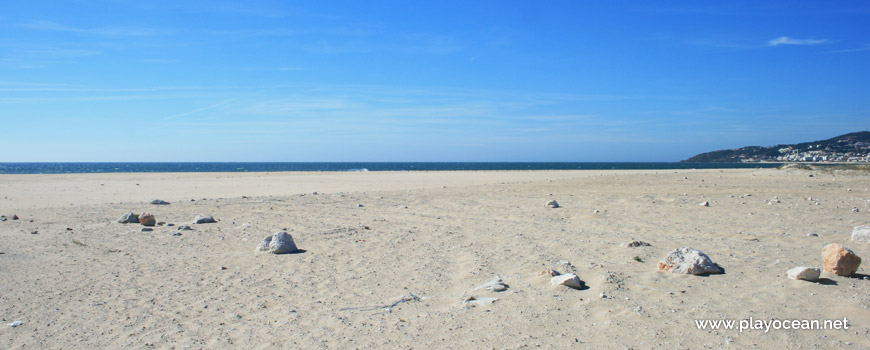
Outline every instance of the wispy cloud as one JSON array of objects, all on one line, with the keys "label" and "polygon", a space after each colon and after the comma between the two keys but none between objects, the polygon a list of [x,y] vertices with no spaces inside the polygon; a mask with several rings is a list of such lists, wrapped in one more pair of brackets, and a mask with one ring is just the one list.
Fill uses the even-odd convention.
[{"label": "wispy cloud", "polygon": [[863,52],[870,51],[870,44],[868,44],[863,47],[857,48],[838,50],[826,52],[829,53],[846,53],[859,52]]},{"label": "wispy cloud", "polygon": [[85,28],[65,25],[49,21],[41,20],[38,21],[22,24],[21,27],[33,30],[48,31],[75,33],[101,36],[116,37],[149,36],[160,35],[170,33],[164,29],[142,28],[111,27],[93,28]]},{"label": "wispy cloud", "polygon": [[187,116],[210,110],[222,110],[230,107],[230,103],[236,99],[227,99],[208,106],[196,109],[189,111],[168,116],[163,119],[165,120],[170,120],[185,116]]},{"label": "wispy cloud", "polygon": [[785,36],[782,36],[777,38],[769,40],[768,43],[769,46],[790,45],[817,45],[822,44],[828,42],[828,39],[796,39]]}]

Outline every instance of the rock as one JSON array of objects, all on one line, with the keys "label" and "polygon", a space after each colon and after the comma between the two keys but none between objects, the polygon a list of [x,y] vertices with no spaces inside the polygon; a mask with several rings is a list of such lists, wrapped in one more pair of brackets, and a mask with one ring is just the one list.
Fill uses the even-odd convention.
[{"label": "rock", "polygon": [[648,246],[652,246],[648,243],[643,241],[633,240],[634,241],[625,242],[620,245],[623,247],[629,248],[633,247]]},{"label": "rock", "polygon": [[[859,208],[855,207],[852,209],[852,212],[860,212]],[[15,219],[13,216],[13,220]]]},{"label": "rock", "polygon": [[166,226],[168,227],[172,227],[176,225],[173,223],[167,223]]},{"label": "rock", "polygon": [[207,216],[197,215],[194,220],[194,224],[214,223],[216,223],[216,220],[212,217],[214,216]]},{"label": "rock", "polygon": [[569,273],[567,274],[559,275],[551,277],[550,284],[555,286],[562,285],[575,289],[582,289],[585,287],[585,283],[581,280],[574,274]]},{"label": "rock", "polygon": [[265,251],[274,254],[294,253],[299,251],[291,235],[286,232],[278,232],[265,238],[257,247],[257,251]]},{"label": "rock", "polygon": [[181,232],[173,232],[175,233],[171,233],[170,236],[180,236],[182,235]]},{"label": "rock", "polygon": [[117,221],[117,222],[125,224],[128,223],[139,223],[139,215],[131,212],[128,212],[128,213],[121,216]]},{"label": "rock", "polygon": [[5,216],[0,216],[0,221],[5,221],[3,222],[7,221],[7,218]]},{"label": "rock", "polygon": [[857,226],[853,228],[851,239],[852,241],[870,243],[870,225],[863,225],[861,226]]},{"label": "rock", "polygon": [[822,251],[823,267],[825,271],[833,273],[840,276],[850,276],[856,272],[861,262],[861,258],[856,255],[853,251],[837,243],[832,243],[825,246]]},{"label": "rock", "polygon": [[171,203],[164,201],[160,199],[154,199],[150,201],[150,204],[155,205],[167,205]]},{"label": "rock", "polygon": [[707,255],[700,251],[689,247],[682,247],[672,251],[662,260],[658,264],[658,269],[664,271],[675,273],[696,275],[717,274],[723,273],[722,269],[710,259]]},{"label": "rock", "polygon": [[499,276],[495,276],[495,278],[487,282],[482,285],[475,288],[471,291],[475,291],[480,289],[484,289],[497,292],[503,291],[507,289],[507,286],[502,280]]},{"label": "rock", "polygon": [[357,204],[356,206],[360,208],[364,207],[364,205],[362,204]]},{"label": "rock", "polygon": [[554,200],[550,200],[546,202],[545,206],[551,208],[559,208],[559,204]]},{"label": "rock", "polygon": [[818,237],[818,234],[814,233],[810,233],[806,235],[809,237]]},{"label": "rock", "polygon": [[180,231],[192,230],[192,228],[190,226],[186,225],[181,225],[183,226],[179,226],[178,229]]},{"label": "rock", "polygon": [[463,300],[463,304],[467,307],[472,307],[489,305],[493,303],[498,300],[498,298],[488,297],[484,297],[478,298],[474,296],[471,296]]},{"label": "rock", "polygon": [[789,279],[801,280],[812,281],[818,281],[821,271],[819,268],[807,267],[795,267],[787,271],[787,275]]},{"label": "rock", "polygon": [[14,214],[11,218],[13,220],[19,220],[19,217],[18,216]]},{"label": "rock", "polygon": [[148,226],[155,226],[156,222],[154,215],[146,212],[138,216],[138,221],[141,225]]},{"label": "rock", "polygon": [[153,228],[147,227],[145,227],[140,230],[143,232],[149,232],[153,231]]},{"label": "rock", "polygon": [[708,201],[704,201],[704,202],[699,203],[699,206],[707,207],[711,206],[710,205]]}]

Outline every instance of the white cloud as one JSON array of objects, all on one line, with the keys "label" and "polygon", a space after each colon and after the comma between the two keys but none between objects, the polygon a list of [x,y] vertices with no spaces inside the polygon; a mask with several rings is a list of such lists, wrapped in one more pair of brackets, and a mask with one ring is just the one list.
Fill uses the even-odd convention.
[{"label": "white cloud", "polygon": [[796,39],[785,36],[781,36],[781,37],[774,39],[768,41],[769,46],[788,45],[816,45],[825,43],[829,40],[825,39]]}]

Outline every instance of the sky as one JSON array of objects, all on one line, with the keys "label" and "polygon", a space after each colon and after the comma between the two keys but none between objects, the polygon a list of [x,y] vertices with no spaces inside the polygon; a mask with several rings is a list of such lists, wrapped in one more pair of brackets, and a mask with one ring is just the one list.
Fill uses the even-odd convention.
[{"label": "sky", "polygon": [[469,161],[676,162],[702,152],[753,145],[765,146],[819,140],[870,128],[870,3],[863,1],[607,1],[318,1],[314,2],[252,1],[29,0],[0,2],[0,162],[199,161],[311,162],[322,161]]}]

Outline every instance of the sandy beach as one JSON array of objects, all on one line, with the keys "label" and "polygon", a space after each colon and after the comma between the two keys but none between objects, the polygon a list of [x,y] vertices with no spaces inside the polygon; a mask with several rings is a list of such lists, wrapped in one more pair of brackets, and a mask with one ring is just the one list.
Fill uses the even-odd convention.
[{"label": "sandy beach", "polygon": [[[314,173],[213,173],[0,175],[0,229],[0,349],[36,349],[155,348],[159,349],[242,348],[258,349],[449,348],[496,349],[553,348],[660,349],[751,348],[870,348],[870,261],[870,244],[850,241],[853,226],[870,224],[870,176],[865,172],[770,169],[703,170],[521,171]],[[823,271],[819,282],[789,280],[785,271],[796,266],[822,266],[821,249],[828,243],[841,243],[866,260],[855,275],[846,278]],[[696,320],[846,320],[849,329],[702,330]],[[657,271],[657,263],[673,249],[687,246],[703,251],[725,271],[724,275],[694,276]],[[302,253],[278,255],[254,251],[260,241],[279,230],[289,232]],[[588,287],[581,290],[551,285],[543,270],[574,272]],[[151,212],[161,224],[144,233],[140,224],[118,224],[118,217],[128,212]],[[500,292],[475,289],[498,275],[508,287]],[[470,296],[499,298],[493,304],[473,307],[462,303]],[[213,215],[218,223],[192,224],[196,215]],[[651,245],[629,248],[620,245],[635,239]],[[148,201],[159,198],[171,204],[154,206]],[[559,209],[544,206],[551,199],[558,201]]]}]

